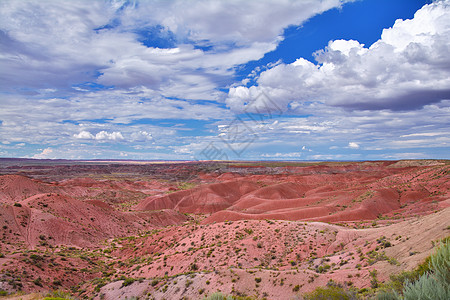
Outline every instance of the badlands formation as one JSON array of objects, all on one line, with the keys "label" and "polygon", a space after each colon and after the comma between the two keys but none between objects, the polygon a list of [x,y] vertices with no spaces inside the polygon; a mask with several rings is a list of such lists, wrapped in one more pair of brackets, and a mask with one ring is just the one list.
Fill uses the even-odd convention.
[{"label": "badlands formation", "polygon": [[257,299],[298,299],[303,294],[331,281],[364,294],[388,279],[390,275],[414,268],[432,253],[437,241],[450,235],[450,163],[446,161],[313,162],[308,163],[270,162],[206,162],[42,161],[11,159],[0,159],[0,293],[17,297],[18,293],[36,295],[59,290],[78,298],[111,299],[201,299],[216,292]]}]

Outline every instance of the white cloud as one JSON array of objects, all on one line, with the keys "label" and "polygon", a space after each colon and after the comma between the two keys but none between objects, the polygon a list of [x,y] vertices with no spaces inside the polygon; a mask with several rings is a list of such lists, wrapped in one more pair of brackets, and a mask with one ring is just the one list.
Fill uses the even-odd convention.
[{"label": "white cloud", "polygon": [[[345,2],[336,0],[274,1],[143,1],[136,5],[128,1],[31,1],[0,1],[0,88],[8,92],[1,94],[0,131],[3,144],[10,144],[9,155],[24,155],[18,149],[20,144],[44,144],[54,152],[38,153],[37,156],[76,158],[115,157],[122,153],[134,158],[143,157],[188,158],[202,150],[212,141],[222,141],[217,135],[226,136],[233,115],[216,102],[224,102],[227,95],[217,88],[231,84],[237,65],[261,58],[281,42],[283,29],[292,24],[297,25],[314,15]],[[268,152],[277,154],[302,153],[304,159],[325,158],[320,149],[337,149],[336,153],[351,151],[351,142],[376,151],[404,149],[405,153],[416,153],[411,147],[448,147],[448,121],[450,117],[450,101],[445,100],[450,85],[449,30],[449,1],[442,1],[423,7],[412,20],[398,21],[392,28],[384,30],[380,40],[372,45],[363,45],[353,40],[331,41],[325,49],[316,53],[317,64],[301,58],[291,64],[273,63],[251,74],[245,84],[257,80],[258,86],[248,87],[232,85],[226,102],[234,111],[241,112],[250,101],[252,110],[272,109],[278,112],[281,107],[289,111],[285,118],[250,125],[259,138],[246,150],[246,155],[259,158],[261,153],[272,147],[280,147]],[[175,42],[165,48],[148,48],[140,42],[145,33],[137,32],[160,25],[163,34],[174,35]],[[183,120],[198,119],[210,131],[210,136],[200,136]],[[98,91],[84,82],[99,83],[116,87]],[[160,124],[165,119],[178,119],[182,125],[175,127]],[[354,157],[338,154],[329,158]],[[268,95],[269,99],[260,96],[263,90]],[[309,115],[299,119],[294,115]]]},{"label": "white cloud", "polygon": [[[169,118],[181,120],[192,119],[202,120],[231,118],[231,112],[212,103],[199,103],[158,97],[154,92],[144,88],[138,88],[128,91],[119,89],[85,93],[81,96],[77,95],[65,98],[43,98],[39,95],[30,96],[20,95],[1,95],[0,124],[0,134],[2,138],[2,143],[23,142],[38,144],[45,140],[53,145],[69,142],[73,139],[94,140],[95,134],[101,131],[114,132],[121,132],[128,142],[149,141],[151,135],[160,142],[167,140],[173,140],[178,130],[165,126],[158,126],[156,122],[148,120]],[[136,121],[146,120],[144,124]],[[132,126],[131,123],[139,123]]]},{"label": "white cloud", "polygon": [[[163,96],[189,99],[221,101],[226,96],[217,89],[230,84],[234,66],[262,58],[264,54],[275,49],[282,38],[283,29],[290,25],[298,25],[315,15],[351,0],[327,0],[321,1],[309,0],[293,2],[288,0],[248,1],[143,1],[139,2],[117,1],[71,1],[67,3],[59,1],[37,1],[0,1],[0,35],[2,39],[0,67],[6,76],[1,77],[1,86],[6,89],[18,87],[39,88],[43,91],[47,88],[65,88],[85,82],[95,82],[99,71],[98,83],[127,89],[141,85],[158,92]],[[166,49],[146,47],[141,40],[156,36],[154,28],[160,28],[160,34],[166,39],[173,35],[173,44]],[[72,91],[84,92],[85,88],[74,86]],[[207,52],[192,45],[211,47]]]},{"label": "white cloud", "polygon": [[265,153],[260,156],[264,158],[283,159],[299,159],[302,157],[302,153],[300,152],[296,152],[282,153],[276,152],[278,153],[271,154]]},{"label": "white cloud", "polygon": [[348,147],[352,149],[359,149],[360,147],[358,143],[353,142],[349,142]]},{"label": "white cloud", "polygon": [[90,132],[86,131],[81,131],[80,133],[76,134],[74,134],[74,137],[78,139],[94,139],[95,137]]},{"label": "white cloud", "polygon": [[225,48],[227,42],[233,41],[241,45],[246,45],[254,43],[271,43],[277,37],[281,35],[284,28],[292,24],[299,24],[314,15],[335,7],[339,7],[342,3],[350,1],[328,0],[321,1],[309,0],[296,1],[282,0],[248,1],[231,0],[231,1],[212,0],[210,1],[150,1],[139,3],[139,9],[127,9],[123,18],[124,25],[133,27],[138,23],[142,24],[146,19],[161,24],[181,38],[185,38],[211,45],[219,45]]},{"label": "white cloud", "polygon": [[405,153],[385,154],[380,155],[376,158],[381,159],[397,159],[395,160],[402,159],[419,159],[430,158],[430,156],[425,153],[415,152],[407,152]]},{"label": "white cloud", "polygon": [[256,99],[264,91],[270,99],[286,109],[289,105],[307,101],[320,101],[328,105],[358,110],[377,109],[409,110],[418,108],[450,98],[450,23],[450,0],[435,2],[420,9],[411,20],[397,20],[392,28],[385,29],[380,39],[368,48],[354,40],[342,40],[330,41],[326,49],[314,53],[319,65],[300,58],[292,64],[281,64],[261,73],[256,85],[249,88],[243,86],[231,88],[226,102],[234,111],[242,111],[248,102]]},{"label": "white cloud", "polygon": [[52,158],[53,149],[49,148],[45,148],[47,149],[43,149],[41,153],[37,154],[36,154],[31,158],[39,159],[43,159]]},{"label": "white cloud", "polygon": [[123,140],[124,138],[121,132],[112,132],[110,133],[106,131],[102,131],[98,132],[95,136],[91,133],[83,130],[80,133],[72,135],[77,139],[96,140],[104,141],[105,140]]},{"label": "white cloud", "polygon": [[154,139],[152,134],[146,131],[140,130],[142,131],[134,132],[131,135],[131,140],[135,142],[142,142],[153,141]]},{"label": "white cloud", "polygon": [[[288,115],[279,117],[277,126],[270,130],[260,131],[256,122],[246,122],[247,126],[258,135],[258,138],[250,148],[258,148],[262,150],[267,149],[289,149],[299,149],[307,142],[308,148],[314,149],[314,155],[320,155],[321,151],[337,150],[341,153],[357,149],[362,152],[369,151],[383,151],[415,148],[421,148],[448,147],[450,142],[448,136],[448,120],[450,116],[450,101],[444,101],[438,104],[427,105],[421,109],[410,111],[392,111],[388,110],[372,111],[349,111],[342,108],[330,107],[324,104],[316,103],[303,103],[298,110],[310,116],[307,118]],[[304,151],[304,159],[312,159],[311,153]],[[430,135],[429,132],[442,132],[442,135]],[[221,126],[218,132],[225,132],[226,126]],[[416,132],[410,136],[411,132]]]},{"label": "white cloud", "polygon": [[443,135],[448,135],[448,132],[426,132],[422,133],[416,133],[403,135],[399,136],[402,138],[407,137],[419,137],[417,136],[431,137]]},{"label": "white cloud", "polygon": [[122,132],[115,132],[109,133],[105,131],[101,131],[95,135],[95,139],[98,140],[123,140],[124,138],[121,133]]}]

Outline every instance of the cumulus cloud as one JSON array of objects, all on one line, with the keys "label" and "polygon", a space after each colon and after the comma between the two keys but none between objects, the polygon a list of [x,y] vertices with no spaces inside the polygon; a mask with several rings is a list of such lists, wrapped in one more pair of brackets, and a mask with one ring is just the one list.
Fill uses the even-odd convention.
[{"label": "cumulus cloud", "polygon": [[146,20],[151,20],[160,24],[171,31],[180,39],[184,38],[209,45],[223,47],[230,42],[234,42],[240,45],[247,45],[255,43],[272,43],[273,39],[281,35],[284,28],[292,24],[300,24],[312,16],[335,7],[338,7],[349,0],[324,0],[319,2],[314,0],[291,1],[287,0],[245,1],[234,0],[228,1],[212,0],[210,1],[147,1],[139,3],[139,9],[129,6],[122,18],[124,25],[133,27]]},{"label": "cumulus cloud", "polygon": [[[68,3],[57,1],[1,1],[0,6],[0,45],[2,53],[0,67],[3,71],[0,82],[3,88],[65,88],[89,81],[128,89],[142,85],[159,92],[166,97],[180,97],[185,99],[220,100],[225,96],[217,89],[232,82],[229,76],[234,74],[233,67],[263,57],[265,53],[274,50],[282,38],[283,29],[290,25],[298,25],[313,16],[351,0],[326,0],[318,2],[314,0],[292,2],[287,0],[279,1],[147,1],[136,2],[124,1],[92,1],[81,0]],[[147,47],[145,41],[156,37],[166,41],[170,36],[172,42],[164,46]],[[73,91],[83,92],[83,88],[74,86]]]},{"label": "cumulus cloud", "polygon": [[146,131],[140,130],[142,131],[134,132],[131,135],[131,140],[135,142],[146,142],[150,141],[153,142],[154,140],[153,135],[150,133]]},{"label": "cumulus cloud", "polygon": [[[278,113],[277,120],[247,123],[258,137],[246,150],[245,156],[260,159],[260,153],[268,151],[276,156],[303,155],[301,159],[356,158],[340,152],[355,152],[352,147],[361,145],[358,151],[400,150],[406,153],[417,153],[410,148],[440,147],[444,149],[450,145],[447,130],[450,116],[448,91],[450,86],[449,33],[449,0],[441,1],[425,6],[410,20],[398,20],[392,28],[385,29],[379,41],[369,46],[354,40],[336,40],[314,55],[316,59],[314,63],[301,58],[291,64],[277,63],[267,65],[266,71],[253,73],[239,85],[232,85],[237,66],[263,57],[265,53],[274,50],[283,38],[283,30],[290,25],[299,25],[312,16],[347,2],[335,0],[275,1],[118,1],[30,1],[0,1],[0,86],[1,90],[0,134],[10,156],[24,156],[17,145],[42,144],[44,140],[47,152],[38,153],[35,157],[55,157],[78,158],[117,157],[121,152],[133,158],[191,158],[212,142],[218,141],[224,150],[223,137],[227,135],[233,116],[222,104],[224,100],[235,112]],[[154,37],[155,27],[163,43],[150,47],[145,40]],[[166,119],[177,119],[182,125],[176,127],[162,123]],[[319,149],[336,150],[332,156],[322,153]],[[188,119],[196,119],[200,125],[189,126]],[[283,118],[282,110],[288,110],[290,115]],[[227,94],[220,88],[232,86]],[[258,85],[246,87],[255,80]],[[201,135],[191,129],[201,129]]]},{"label": "cumulus cloud", "polygon": [[[261,131],[258,122],[249,121],[245,124],[258,136],[246,150],[246,155],[267,149],[269,144],[271,150],[276,149],[281,153],[296,152],[302,148],[302,159],[318,159],[315,155],[320,155],[331,152],[335,153],[332,159],[360,159],[354,155],[356,149],[358,153],[365,153],[375,159],[383,159],[376,153],[382,153],[405,150],[409,152],[415,148],[428,148],[430,154],[436,148],[446,149],[450,144],[450,138],[448,134],[448,118],[450,118],[450,101],[446,100],[438,104],[427,105],[418,110],[402,111],[383,110],[375,111],[351,111],[341,108],[331,107],[321,103],[304,103],[300,109],[309,117],[282,116],[277,118],[278,123],[270,130]],[[226,123],[218,127],[220,132],[227,128]],[[227,149],[225,144],[221,149]],[[436,158],[443,157],[437,154]],[[245,139],[236,141],[244,142]]]},{"label": "cumulus cloud", "polygon": [[95,136],[89,132],[87,131],[81,131],[80,133],[76,134],[74,134],[74,137],[77,139],[95,139]]},{"label": "cumulus cloud", "polygon": [[43,149],[42,152],[34,155],[33,156],[32,158],[39,159],[43,159],[52,158],[53,149],[49,148],[45,148],[47,149]]},{"label": "cumulus cloud", "polygon": [[348,147],[352,149],[359,149],[360,147],[358,143],[354,142],[349,142]]},{"label": "cumulus cloud", "polygon": [[100,132],[96,134],[95,139],[98,140],[123,140],[124,138],[121,133],[122,132],[115,132],[109,133],[105,131],[100,131]]},{"label": "cumulus cloud", "polygon": [[352,40],[331,40],[326,48],[315,53],[316,64],[301,58],[290,64],[281,64],[261,73],[256,86],[246,87],[242,86],[231,88],[228,95],[227,104],[236,111],[242,111],[247,102],[258,101],[257,97],[263,92],[286,109],[306,101],[319,101],[331,106],[340,107],[353,110],[375,110],[379,109],[406,110],[415,109],[450,98],[450,16],[450,0],[431,3],[418,10],[412,20],[397,20],[392,28],[384,29],[380,39],[369,47]]},{"label": "cumulus cloud", "polygon": [[108,140],[114,140],[112,141],[119,140],[123,140],[124,138],[121,132],[112,132],[110,133],[106,131],[101,131],[94,135],[91,133],[87,131],[81,131],[81,132],[77,134],[73,134],[76,139],[95,140],[103,141]]}]

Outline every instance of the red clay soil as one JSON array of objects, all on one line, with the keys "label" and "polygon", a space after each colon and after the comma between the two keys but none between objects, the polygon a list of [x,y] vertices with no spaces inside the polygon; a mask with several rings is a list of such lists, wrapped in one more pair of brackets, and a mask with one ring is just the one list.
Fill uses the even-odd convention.
[{"label": "red clay soil", "polygon": [[[224,165],[219,168],[195,164],[167,165],[167,172],[177,180],[167,180],[162,166],[135,166],[124,165],[47,167],[26,168],[28,177],[17,175],[0,175],[0,289],[10,292],[21,290],[28,292],[73,288],[77,296],[114,299],[151,294],[156,299],[199,298],[218,290],[237,295],[253,295],[270,299],[288,299],[299,295],[292,289],[298,284],[301,292],[309,291],[331,279],[360,288],[370,286],[370,271],[377,267],[381,280],[386,280],[390,273],[413,267],[432,251],[431,242],[448,235],[450,215],[450,166],[436,161],[422,162],[401,162],[334,163],[300,166]],[[384,255],[374,263],[369,260],[371,251],[381,246],[380,240],[388,239],[393,246],[382,250],[400,262],[391,266]],[[143,278],[129,286],[122,286],[124,277]],[[31,178],[35,174],[36,178],[50,178],[51,183]],[[73,172],[64,178],[63,170]],[[83,170],[82,176],[76,177],[77,170]],[[86,170],[96,172],[92,177]]]},{"label": "red clay soil", "polygon": [[[357,230],[334,225],[316,222],[250,220],[200,225],[194,223],[181,227],[171,227],[148,236],[130,240],[123,240],[120,245],[111,255],[125,259],[121,270],[126,277],[143,279],[133,283],[130,287],[123,287],[123,281],[114,281],[102,288],[95,299],[116,299],[128,297],[140,297],[150,294],[156,299],[181,299],[185,297],[192,299],[200,299],[204,296],[218,291],[235,295],[251,295],[259,298],[276,299],[294,299],[301,293],[313,290],[316,286],[325,286],[330,280],[348,287],[370,288],[372,277],[369,273],[378,269],[377,280],[381,282],[388,280],[390,274],[413,268],[434,250],[432,241],[445,237],[448,233],[450,207],[440,212],[425,217],[412,219],[388,226]],[[124,266],[133,261],[134,271]],[[299,284],[299,292],[293,288]]]},{"label": "red clay soil", "polygon": [[244,195],[255,190],[259,187],[257,183],[243,180],[238,180],[234,181],[229,181],[201,186],[190,190],[180,191],[162,196],[150,197],[140,202],[135,208],[137,210],[148,210],[171,209],[175,209],[185,213],[212,213],[223,210],[229,207]]},{"label": "red clay soil", "polygon": [[[0,226],[9,229],[4,232],[3,241],[9,240],[22,243],[32,248],[43,240],[38,237],[45,237],[50,245],[62,245],[84,247],[90,247],[107,238],[135,234],[140,231],[152,227],[156,227],[182,223],[187,220],[186,216],[178,212],[169,210],[154,212],[124,212],[118,211],[105,202],[98,200],[91,200],[81,201],[68,195],[80,194],[79,185],[72,189],[68,188],[66,184],[59,186],[36,181],[22,176],[7,175],[0,177],[2,192],[0,199]],[[89,185],[99,186],[98,182],[89,181]],[[106,190],[111,186],[109,184],[102,188]],[[16,202],[15,206],[10,202]],[[81,181],[86,183],[86,179]],[[61,186],[65,186],[64,190]]]},{"label": "red clay soil", "polygon": [[14,202],[18,202],[27,198],[34,195],[42,193],[58,191],[59,189],[54,185],[48,184],[34,180],[33,179],[18,175],[8,175],[6,176],[0,176],[0,198],[1,202],[14,204]]},{"label": "red clay soil", "polygon": [[[139,203],[134,209],[139,210],[174,209],[184,213],[195,213],[212,214],[203,223],[221,222],[229,220],[252,219],[271,219],[321,221],[328,222],[369,221],[385,215],[400,215],[427,214],[438,208],[447,206],[446,201],[449,197],[450,184],[448,178],[449,167],[440,165],[394,168],[374,166],[349,165],[336,167],[322,166],[308,167],[300,171],[305,175],[290,174],[286,175],[251,175],[219,183],[203,185],[187,191],[181,191],[166,195],[149,197]],[[216,178],[232,177],[227,174]]]}]

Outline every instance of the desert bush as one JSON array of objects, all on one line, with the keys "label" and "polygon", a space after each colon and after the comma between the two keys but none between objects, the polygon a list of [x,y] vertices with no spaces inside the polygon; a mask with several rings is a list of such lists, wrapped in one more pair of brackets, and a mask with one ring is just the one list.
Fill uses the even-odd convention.
[{"label": "desert bush", "polygon": [[137,280],[133,278],[127,278],[125,279],[124,280],[122,284],[122,287],[124,287],[128,286],[132,284]]},{"label": "desert bush", "polygon": [[450,243],[441,243],[440,248],[431,256],[429,266],[431,270],[423,275],[415,282],[406,282],[403,291],[403,297],[405,300],[420,299],[434,299],[439,300],[450,299]]},{"label": "desert bush", "polygon": [[68,293],[61,290],[56,290],[49,293],[45,296],[44,300],[59,300],[63,299],[65,300],[70,299],[72,300],[77,298],[72,297],[71,294]]},{"label": "desert bush", "polygon": [[194,283],[193,282],[192,280],[187,280],[185,284],[186,289],[187,288]]},{"label": "desert bush", "polygon": [[222,293],[218,292],[213,294],[212,294],[206,298],[203,299],[206,300],[252,300],[256,299],[254,297],[244,296],[239,296],[223,295]]},{"label": "desert bush", "polygon": [[420,299],[427,300],[445,300],[450,299],[450,292],[449,287],[440,282],[430,275],[426,274],[419,278],[416,282],[406,284],[403,291],[403,299],[408,300]]},{"label": "desert bush", "polygon": [[95,286],[94,291],[98,293],[99,291],[100,293],[101,288],[106,285],[106,282],[101,282],[99,283]]},{"label": "desert bush", "polygon": [[245,228],[244,230],[247,234],[251,235],[253,233],[253,229],[249,228]]},{"label": "desert bush", "polygon": [[42,280],[39,276],[37,279],[33,280],[33,283],[38,286],[43,287],[42,282]]},{"label": "desert bush", "polygon": [[57,286],[61,286],[62,284],[61,280],[57,279],[56,278],[53,282],[53,285]]},{"label": "desert bush", "polygon": [[153,287],[157,285],[159,283],[159,279],[153,279],[151,283],[151,287],[152,285]]},{"label": "desert bush", "polygon": [[379,282],[377,276],[377,271],[375,268],[374,270],[369,272],[371,279],[370,281],[372,289],[373,288],[377,288],[379,286]]},{"label": "desert bush", "polygon": [[30,256],[30,260],[31,259],[34,261],[41,261],[45,259],[41,256],[37,254],[31,254]]},{"label": "desert bush", "polygon": [[303,296],[305,300],[350,300],[357,299],[357,297],[354,292],[343,288],[338,286],[329,286],[325,287],[320,287],[316,288],[313,292],[307,293]]},{"label": "desert bush", "polygon": [[432,268],[434,275],[438,281],[450,287],[450,243],[441,243],[440,247],[435,254],[431,256],[430,268]]},{"label": "desert bush", "polygon": [[221,293],[215,293],[211,295],[208,297],[204,299],[206,300],[233,300],[233,297],[231,296],[226,296]]},{"label": "desert bush", "polygon": [[399,294],[392,290],[391,291],[383,290],[377,293],[376,298],[378,300],[400,300],[400,298]]},{"label": "desert bush", "polygon": [[431,300],[450,299],[450,244],[446,238],[435,253],[429,257],[413,271],[400,273],[399,275],[391,276],[391,282],[385,285],[377,294],[377,299],[382,300],[395,300],[399,299],[410,300],[416,299]]},{"label": "desert bush", "polygon": [[411,271],[404,271],[398,274],[392,275],[390,277],[390,282],[383,287],[381,292],[384,292],[386,290],[391,290],[398,294],[398,293],[402,294],[403,288],[407,282],[414,282],[418,280],[421,276],[430,271],[430,263],[431,257],[428,257],[425,261],[413,270]]}]

